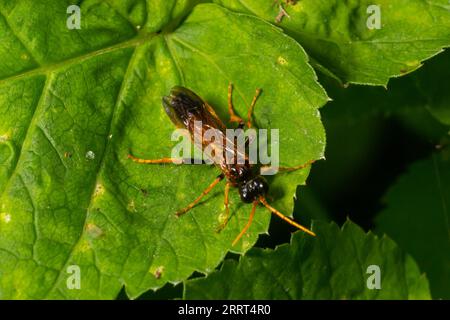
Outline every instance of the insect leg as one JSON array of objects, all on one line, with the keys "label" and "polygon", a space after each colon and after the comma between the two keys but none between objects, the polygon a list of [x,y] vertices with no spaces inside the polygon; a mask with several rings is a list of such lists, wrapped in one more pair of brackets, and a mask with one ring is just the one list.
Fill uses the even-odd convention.
[{"label": "insect leg", "polygon": [[[245,125],[245,123],[242,118],[237,115],[234,111],[234,107],[232,101],[232,96],[233,86],[231,82],[228,87],[228,109],[230,116],[230,122],[235,122],[239,123],[238,128],[242,129]],[[246,124],[248,128],[252,128],[251,120],[255,104],[262,90],[258,88],[255,93],[250,106],[248,110],[247,116],[247,120]]]},{"label": "insect leg", "polygon": [[[290,167],[278,167],[278,172],[289,172],[294,171],[305,168],[309,166],[315,162],[317,160],[311,160],[306,163],[298,166]],[[263,173],[263,171],[272,169],[273,168],[269,165],[270,166],[261,166],[260,171],[261,169],[261,173]]]},{"label": "insect leg", "polygon": [[249,228],[251,224],[255,213],[256,207],[258,203],[259,202],[255,201],[253,203],[252,210],[250,214],[249,219],[246,225],[240,233],[234,240],[232,244],[232,246],[236,245],[236,244],[247,231]]},{"label": "insect leg", "polygon": [[170,158],[150,159],[143,159],[132,156],[134,155],[128,154],[127,157],[135,162],[139,163],[152,164],[162,164],[173,163],[175,164],[180,163],[180,159]]},{"label": "insect leg", "polygon": [[226,215],[224,220],[217,229],[217,232],[219,232],[223,230],[227,224],[230,216],[229,205],[229,192],[231,183],[229,182],[227,182],[225,186],[224,193],[224,204],[226,212]]},{"label": "insect leg", "polygon": [[[197,160],[189,158],[177,159],[179,158],[170,158],[150,159],[144,159],[138,158],[128,153],[127,157],[133,161],[137,163],[148,164],[195,164],[199,163],[199,160]],[[201,159],[201,164],[205,164],[206,163],[202,160]]]},{"label": "insect leg", "polygon": [[247,115],[247,127],[250,128],[252,127],[252,123],[251,123],[254,107],[258,98],[261,93],[261,89],[259,88],[257,88],[254,96],[252,100],[252,102],[249,108]]},{"label": "insect leg", "polygon": [[236,122],[243,126],[244,122],[242,118],[237,115],[234,111],[234,108],[232,100],[232,95],[233,87],[232,83],[229,83],[228,90],[228,111],[230,115],[230,122]]},{"label": "insect leg", "polygon": [[220,174],[202,193],[199,197],[197,197],[194,201],[184,208],[176,212],[176,216],[180,216],[184,214],[194,207],[197,203],[201,201],[201,199],[211,191],[220,181],[224,179],[225,175],[224,174]]},{"label": "insect leg", "polygon": [[312,236],[316,236],[316,234],[312,231],[301,225],[289,218],[285,216],[280,212],[276,209],[272,207],[269,205],[264,197],[260,197],[260,199],[259,201],[269,210],[283,220],[301,230],[311,235]]}]

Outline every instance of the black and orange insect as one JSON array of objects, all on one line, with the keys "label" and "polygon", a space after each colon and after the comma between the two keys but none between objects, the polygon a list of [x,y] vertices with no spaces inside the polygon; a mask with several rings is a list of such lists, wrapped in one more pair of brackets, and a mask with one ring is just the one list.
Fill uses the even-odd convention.
[{"label": "black and orange insect", "polygon": [[[233,242],[234,246],[251,226],[257,204],[260,203],[273,213],[290,224],[311,235],[316,236],[313,232],[287,217],[267,203],[266,196],[269,187],[267,181],[260,173],[264,166],[253,165],[249,163],[247,154],[244,154],[244,164],[230,163],[223,161],[214,164],[218,166],[222,172],[196,199],[184,208],[176,212],[177,217],[185,214],[197,204],[221,181],[225,178],[227,180],[224,191],[224,204],[226,211],[225,219],[219,230],[225,227],[229,219],[229,193],[230,187],[237,187],[242,201],[253,204],[250,216],[246,225]],[[226,127],[212,107],[195,93],[185,87],[177,86],[172,88],[169,95],[163,97],[162,102],[165,110],[169,117],[176,127],[187,129],[193,142],[199,145],[201,149],[212,142],[203,140],[196,143],[194,137],[194,122],[201,122],[201,130],[215,129],[225,133]],[[261,90],[257,89],[248,111],[246,122],[235,113],[232,101],[232,84],[230,83],[228,90],[228,111],[230,115],[230,122],[238,123],[238,128],[244,128],[246,123],[248,128],[252,128],[252,113]],[[129,154],[127,157],[138,163],[157,164],[180,163],[179,159],[170,158],[152,159],[141,159]],[[304,168],[315,162],[310,160],[308,163],[294,167],[280,167],[278,171],[292,171]],[[232,152],[236,157],[238,152],[235,147]],[[217,152],[224,152],[228,151],[221,147]],[[181,161],[182,165],[188,161]],[[224,139],[227,139],[225,134],[223,134]],[[225,142],[222,146],[228,145]],[[222,159],[226,159],[225,155]]]}]

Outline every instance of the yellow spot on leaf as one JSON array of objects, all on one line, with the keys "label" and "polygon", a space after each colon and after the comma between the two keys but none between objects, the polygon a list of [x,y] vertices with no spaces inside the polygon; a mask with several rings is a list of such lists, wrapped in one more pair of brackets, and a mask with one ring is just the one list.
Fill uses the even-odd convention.
[{"label": "yellow spot on leaf", "polygon": [[136,209],[134,200],[131,200],[127,207],[128,210],[134,212],[136,212]]},{"label": "yellow spot on leaf", "polygon": [[303,3],[302,2],[298,2],[296,3],[290,7],[292,11],[298,12],[302,11],[303,7]]},{"label": "yellow spot on leaf", "polygon": [[242,241],[242,247],[245,251],[246,250],[251,247],[251,244],[248,238],[248,235],[245,236],[247,237],[243,237],[241,241]]},{"label": "yellow spot on leaf", "polygon": [[226,210],[223,210],[218,216],[218,220],[221,224],[222,223],[225,221],[227,214],[226,215]]},{"label": "yellow spot on leaf", "polygon": [[80,243],[78,247],[77,251],[84,252],[89,251],[91,248],[89,242],[84,238]]},{"label": "yellow spot on leaf", "polygon": [[279,56],[277,60],[280,65],[286,65],[288,62],[283,57]]},{"label": "yellow spot on leaf", "polygon": [[95,187],[94,193],[93,196],[95,197],[99,197],[97,196],[103,195],[105,190],[102,184],[101,183],[97,183]]},{"label": "yellow spot on leaf", "polygon": [[11,215],[8,213],[3,212],[3,213],[0,214],[1,219],[6,223],[9,223],[11,220]]},{"label": "yellow spot on leaf", "polygon": [[103,233],[102,228],[101,230],[98,226],[94,225],[96,224],[88,223],[86,227],[87,232],[91,237],[96,238],[97,238],[104,234]]},{"label": "yellow spot on leaf", "polygon": [[420,64],[420,61],[416,60],[412,60],[414,61],[410,61],[406,62],[406,65],[412,67],[414,67]]},{"label": "yellow spot on leaf", "polygon": [[164,271],[164,266],[159,266],[159,268],[158,266],[154,272],[152,272],[154,275],[156,279],[160,279]]},{"label": "yellow spot on leaf", "polygon": [[0,142],[8,141],[10,138],[10,136],[9,135],[5,133],[5,134],[0,135]]}]

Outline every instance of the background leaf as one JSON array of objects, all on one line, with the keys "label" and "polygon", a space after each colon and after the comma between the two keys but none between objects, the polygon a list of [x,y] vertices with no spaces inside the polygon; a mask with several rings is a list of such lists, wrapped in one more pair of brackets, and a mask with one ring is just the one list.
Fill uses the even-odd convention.
[{"label": "background leaf", "polygon": [[[380,239],[372,234],[366,234],[354,224],[348,221],[341,230],[333,223],[315,223],[314,231],[318,234],[317,238],[309,237],[297,232],[293,236],[290,244],[281,245],[274,250],[254,248],[238,261],[226,260],[220,270],[206,277],[185,281],[184,298],[189,299],[430,299],[426,277],[421,275],[415,262],[398,248],[393,241],[385,237]],[[367,278],[371,275],[366,272],[369,265],[379,265],[381,272],[381,290],[371,290],[367,288]]]},{"label": "background leaf", "polygon": [[376,220],[377,231],[386,233],[416,259],[422,271],[426,273],[430,281],[431,292],[434,298],[450,299],[450,218],[449,214],[450,202],[450,149],[446,149],[424,160],[419,161],[410,167],[407,173],[400,178],[397,182],[387,193],[385,198],[386,208],[379,215]]},{"label": "background leaf", "polygon": [[[234,13],[215,5],[199,5],[176,31],[165,30],[162,22],[151,22],[141,7],[128,14],[119,2],[85,1],[81,6],[83,25],[80,31],[65,29],[67,3],[54,0],[44,6],[26,1],[4,2],[0,5],[0,33],[4,38],[0,45],[0,162],[0,298],[114,298],[123,286],[132,299],[149,289],[157,289],[169,282],[178,283],[196,271],[210,273],[231,249],[231,242],[246,222],[251,207],[242,204],[234,189],[231,200],[233,216],[226,229],[218,235],[215,230],[223,217],[223,192],[219,187],[200,205],[178,220],[173,213],[194,199],[219,173],[216,168],[205,166],[144,166],[132,162],[125,157],[131,151],[134,155],[149,158],[168,156],[174,143],[170,139],[173,128],[161,105],[161,99],[174,85],[181,84],[190,87],[217,108],[219,114],[226,120],[226,93],[228,82],[234,82],[236,110],[244,115],[256,88],[264,88],[253,117],[259,128],[279,128],[281,165],[295,165],[323,157],[325,137],[318,109],[328,100],[301,47],[278,29],[255,17]],[[309,169],[273,177],[270,198],[277,207],[290,215],[296,186],[305,182]],[[258,234],[266,231],[270,217],[266,210],[258,209],[257,216],[249,232],[233,251],[243,253],[254,244]],[[81,290],[68,290],[66,284],[70,264],[81,267]],[[161,2],[160,10],[180,17],[189,2],[180,1],[173,7]],[[161,26],[165,32],[154,34]]]},{"label": "background leaf", "polygon": [[[356,85],[344,88],[334,80],[322,75],[318,79],[333,100],[320,110],[327,135],[326,161],[318,162],[312,169],[306,186],[299,188],[300,193],[296,202],[296,218],[303,223],[308,224],[307,216],[317,219],[325,216],[341,225],[348,217],[366,230],[371,230],[374,226],[373,219],[385,206],[382,197],[412,163],[427,157],[438,148],[448,144],[450,126],[441,123],[430,111],[440,101],[444,112],[447,90],[437,88],[445,86],[445,79],[450,76],[450,69],[445,67],[450,58],[450,50],[444,52],[425,62],[424,66],[415,72],[399,78],[391,79],[387,88]],[[281,224],[279,234],[287,233]],[[271,231],[275,233],[274,226]]]},{"label": "background leaf", "polygon": [[[370,30],[367,26],[368,13],[367,8],[375,3],[368,0],[341,1],[337,0],[302,0],[293,5],[283,5],[291,18],[284,17],[280,25],[285,31],[299,42],[313,59],[317,69],[340,80],[344,83],[355,83],[379,85],[386,85],[390,77],[399,76],[413,71],[421,66],[421,61],[431,57],[450,45],[450,5],[447,0],[383,0],[375,2],[381,10],[381,28]],[[216,2],[236,11],[254,14],[274,24],[280,8],[272,1],[250,0],[213,0]]]},{"label": "background leaf", "polygon": [[428,63],[426,67],[413,74],[416,80],[417,78],[417,83],[418,91],[426,98],[427,102],[426,106],[433,116],[445,125],[450,126],[450,91],[447,90],[448,80],[450,76],[450,51],[448,48],[445,52],[439,55]]}]

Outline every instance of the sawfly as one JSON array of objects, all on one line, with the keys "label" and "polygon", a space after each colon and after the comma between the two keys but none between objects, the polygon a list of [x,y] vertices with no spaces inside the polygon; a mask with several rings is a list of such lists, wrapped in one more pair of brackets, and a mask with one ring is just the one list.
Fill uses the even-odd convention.
[{"label": "sawfly", "polygon": [[[242,155],[245,161],[239,164],[235,161],[225,162],[226,156],[221,157],[221,161],[214,163],[222,172],[197,198],[184,208],[176,212],[177,217],[185,214],[197,204],[222,180],[226,178],[226,184],[224,190],[224,204],[226,212],[226,216],[219,230],[225,227],[230,217],[229,206],[229,192],[231,186],[238,189],[241,200],[245,203],[252,203],[252,207],[248,222],[232,243],[233,247],[246,232],[251,225],[257,205],[260,203],[271,212],[288,223],[309,234],[315,236],[313,232],[284,215],[267,202],[266,197],[269,187],[268,183],[261,173],[265,166],[252,165],[248,160],[246,152]],[[171,90],[169,95],[162,98],[162,104],[168,116],[176,127],[185,129],[189,132],[191,140],[195,145],[203,150],[207,145],[211,145],[211,141],[194,141],[195,123],[201,123],[200,130],[203,132],[210,129],[221,131],[224,140],[228,139],[225,134],[227,128],[210,105],[191,90],[180,86],[175,86]],[[233,87],[230,82],[228,89],[228,110],[230,117],[230,122],[238,123],[238,128],[252,127],[252,113],[262,89],[257,89],[247,113],[247,118],[246,122],[235,113],[232,98]],[[179,159],[172,158],[150,159],[142,159],[129,154],[128,158],[138,163],[149,164],[180,164]],[[212,143],[216,153],[230,152],[237,157],[239,151],[233,146],[231,151],[229,145],[235,146],[234,143],[225,143],[231,141],[223,141],[224,144]],[[279,167],[277,171],[292,171],[304,168],[315,162],[310,160],[308,163],[294,167]]]}]

